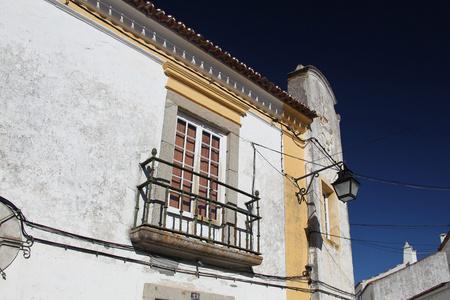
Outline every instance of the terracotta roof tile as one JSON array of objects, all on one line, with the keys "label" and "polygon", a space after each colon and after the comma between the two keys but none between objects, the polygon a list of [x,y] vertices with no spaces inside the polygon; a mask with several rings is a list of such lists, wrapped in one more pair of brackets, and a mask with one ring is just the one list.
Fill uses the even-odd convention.
[{"label": "terracotta roof tile", "polygon": [[316,112],[311,110],[279,87],[275,85],[266,78],[241,62],[236,58],[231,56],[227,51],[223,52],[221,48],[217,46],[214,46],[212,42],[204,39],[203,35],[199,34],[196,34],[194,30],[190,28],[186,28],[185,24],[181,22],[177,22],[173,16],[167,15],[163,10],[155,8],[152,2],[140,0],[123,0],[150,17],[163,24],[175,31],[180,35],[185,37],[192,42],[221,61],[250,79],[284,102],[300,111],[307,116],[311,118],[317,117]]}]

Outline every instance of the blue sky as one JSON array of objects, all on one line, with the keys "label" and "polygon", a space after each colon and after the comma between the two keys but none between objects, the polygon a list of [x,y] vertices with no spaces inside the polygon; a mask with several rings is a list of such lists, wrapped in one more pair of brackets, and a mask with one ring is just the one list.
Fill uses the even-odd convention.
[{"label": "blue sky", "polygon": [[[344,158],[350,168],[357,174],[392,181],[447,188],[413,188],[401,185],[360,178],[362,184],[358,200],[349,203],[350,224],[431,225],[450,224],[450,185],[448,171],[450,167],[449,151],[450,109],[449,69],[450,41],[448,34],[450,30],[450,4],[445,1],[282,1],[181,1],[154,1],[155,5],[193,29],[279,86],[286,90],[287,73],[294,70],[297,64],[312,65],[320,69],[330,82],[338,101],[335,109],[342,116],[341,133],[344,150],[355,148],[344,152]],[[417,250],[419,259],[436,251],[439,246],[439,234],[449,231],[450,227],[380,227],[352,225],[355,283],[387,270],[402,262],[402,248],[406,240]]]}]

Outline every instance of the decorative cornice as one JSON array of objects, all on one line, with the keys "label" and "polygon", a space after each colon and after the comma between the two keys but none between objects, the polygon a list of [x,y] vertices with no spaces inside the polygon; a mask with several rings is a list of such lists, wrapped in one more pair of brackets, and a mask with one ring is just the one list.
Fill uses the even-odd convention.
[{"label": "decorative cornice", "polygon": [[141,0],[122,0],[138,10],[150,18],[164,25],[199,48],[205,51],[224,64],[233,69],[277,98],[300,112],[309,118],[313,119],[317,116],[316,112],[310,109],[276,85],[244,63],[240,62],[237,58],[231,56],[229,52],[222,50],[219,46],[215,45],[210,41],[205,39],[202,34],[197,34],[193,29],[187,28],[183,22],[176,21],[174,17],[166,14],[163,10],[155,8],[152,2]]}]

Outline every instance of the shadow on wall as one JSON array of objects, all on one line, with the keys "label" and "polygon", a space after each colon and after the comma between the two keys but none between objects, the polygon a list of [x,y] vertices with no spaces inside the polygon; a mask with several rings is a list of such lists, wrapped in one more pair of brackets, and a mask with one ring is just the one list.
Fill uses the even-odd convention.
[{"label": "shadow on wall", "polygon": [[320,232],[320,224],[317,217],[314,214],[308,221],[308,227],[304,229],[307,237],[308,237],[308,241],[309,247],[313,247],[322,250],[323,239],[322,236]]}]

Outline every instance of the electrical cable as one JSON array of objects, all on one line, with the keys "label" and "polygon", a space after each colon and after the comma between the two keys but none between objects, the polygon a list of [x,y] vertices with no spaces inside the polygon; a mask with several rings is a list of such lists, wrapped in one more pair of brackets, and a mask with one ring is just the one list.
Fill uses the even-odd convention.
[{"label": "electrical cable", "polygon": [[[135,248],[131,245],[121,244],[102,240],[84,236],[72,233],[37,223],[29,221],[22,215],[24,224],[33,228],[51,233],[58,235],[80,240],[95,244],[104,246],[109,248],[113,248],[135,252]],[[85,248],[73,246],[67,244],[63,244],[42,239],[38,238],[34,238],[34,241],[46,244],[65,248],[66,249],[79,250],[83,250],[83,252],[105,256],[113,258],[120,258],[120,260],[129,261],[134,261],[134,259],[101,252]],[[262,273],[251,273],[251,275],[256,277],[269,279],[282,280],[306,280],[304,276],[292,276],[288,277],[264,274]],[[15,207],[13,204],[6,199],[0,196],[2,202],[10,203]],[[170,270],[170,267],[165,267],[161,265],[158,265],[159,268],[165,268]],[[152,264],[145,262],[143,262],[148,265]]]},{"label": "electrical cable", "polygon": [[[170,267],[163,264],[157,264],[140,260],[104,252],[52,241],[39,238],[33,238],[33,241],[39,243],[75,251],[77,251],[98,256],[102,256],[127,262],[130,262],[171,271],[199,276],[218,278],[226,280],[230,280],[262,285],[276,287],[298,291],[311,293],[311,290],[303,288],[275,284],[250,280],[228,276],[221,275],[204,272],[199,272],[183,269]],[[27,220],[23,214],[21,214],[20,218],[26,225],[36,229],[59,235],[113,248],[135,252],[133,246],[115,243],[76,234],[33,222]],[[275,281],[304,281],[305,283],[309,280],[309,276],[280,276],[257,273],[252,273],[248,275],[258,278]],[[0,197],[0,200],[5,203],[8,203],[19,211],[21,211],[7,199]],[[342,291],[337,288],[327,285],[336,291]]]},{"label": "electrical cable", "polygon": [[[450,112],[448,112],[441,115],[432,118],[422,122],[403,129],[384,136],[361,144],[341,151],[330,155],[333,156],[341,154],[345,152],[348,152],[359,148],[379,141],[390,137],[404,132],[424,124],[438,119],[446,116],[450,114]],[[324,158],[319,158],[321,159],[316,159],[319,160]]]},{"label": "electrical cable", "polygon": [[[199,271],[195,271],[179,268],[168,267],[164,265],[155,264],[150,262],[112,254],[100,251],[93,250],[81,247],[64,244],[40,238],[35,238],[35,242],[51,246],[62,248],[66,250],[71,250],[93,255],[106,257],[122,261],[144,265],[154,268],[164,269],[176,273],[180,273],[226,280],[230,280],[247,283],[280,288],[287,289],[309,293],[316,292],[323,292],[330,293],[330,292],[317,289],[312,290],[285,285],[274,284],[270,283],[244,279],[237,277],[226,276],[222,275]],[[294,276],[288,277],[269,275],[255,273],[254,277],[265,279],[285,281],[288,280],[302,280],[306,276]],[[320,281],[317,282],[337,292],[344,293],[352,296],[352,294]],[[339,297],[341,296],[333,293],[332,295]]]},{"label": "electrical cable", "polygon": [[331,258],[331,259],[335,265],[339,270],[341,274],[341,277],[347,280],[347,283],[351,283],[350,284],[351,287],[353,283],[353,278],[351,279],[347,277],[348,273],[343,271],[340,265],[336,260],[335,257],[330,251],[326,244],[324,243],[322,246],[327,252]]},{"label": "electrical cable", "polygon": [[[195,271],[176,267],[177,268],[169,267],[162,265],[156,264],[149,262],[141,260],[112,254],[104,252],[66,244],[60,243],[44,239],[39,238],[35,238],[35,242],[51,246],[62,248],[66,250],[71,250],[93,255],[106,257],[119,260],[124,262],[128,262],[148,266],[152,268],[157,268],[166,270],[171,271],[175,273],[181,273],[190,275],[207,277],[219,279],[229,280],[247,283],[280,288],[310,293],[311,292],[309,289],[271,283],[245,279],[237,277],[228,276],[199,271]],[[267,276],[264,278],[271,278],[271,276]]]},{"label": "electrical cable", "polygon": [[390,224],[370,224],[354,223],[350,223],[351,226],[357,226],[372,227],[376,227],[395,228],[407,229],[409,228],[413,229],[418,228],[439,227],[450,227],[450,224],[432,225],[410,225]]},{"label": "electrical cable", "polygon": [[354,297],[356,295],[353,293],[351,293],[337,288],[331,285],[319,280],[312,280],[312,283],[320,284],[321,285],[328,288],[346,295]]},{"label": "electrical cable", "polygon": [[90,243],[104,246],[123,250],[134,251],[134,247],[130,245],[116,243],[88,237],[72,233],[54,228],[40,224],[28,221],[25,221],[25,224],[33,228],[39,229],[47,232],[56,234],[62,236],[68,237],[79,240],[85,241]]},{"label": "electrical cable", "polygon": [[[360,174],[354,174],[356,177],[364,179],[378,182],[388,184],[403,186],[419,189],[434,190],[439,190],[446,191],[450,190],[450,187],[434,186],[423,185],[398,181],[391,180],[379,178],[374,177]],[[316,165],[321,167],[325,167],[325,166],[314,161],[310,161],[288,154],[282,152],[268,147],[260,144],[251,142],[247,139],[240,137],[241,139],[260,147],[283,155],[289,157],[302,161]]]},{"label": "electrical cable", "polygon": [[358,174],[354,174],[356,177],[365,179],[378,182],[389,184],[402,186],[419,189],[432,190],[450,191],[450,187],[446,187],[432,186],[416,184],[403,182],[384,179]]},{"label": "electrical cable", "polygon": [[[351,238],[343,236],[335,235],[328,233],[317,231],[310,231],[310,233],[317,233],[323,235],[328,235],[334,237],[336,237],[342,239],[358,242],[368,242],[384,244],[393,244],[404,245],[404,243],[398,242],[389,242],[385,241],[369,240],[361,239]],[[431,246],[435,246],[432,244],[418,244],[416,245]]]},{"label": "electrical cable", "polygon": [[[329,234],[329,236],[337,237],[343,239],[349,240],[356,243],[360,244],[360,245],[375,249],[393,253],[403,253],[403,247],[404,243],[398,242],[393,242],[379,241],[359,239]],[[425,254],[431,254],[437,252],[433,249],[422,249],[416,250],[420,253]],[[416,246],[436,246],[431,244],[413,244]],[[399,245],[401,248],[382,245],[383,244],[390,244]],[[311,233],[319,233],[323,235],[327,235],[327,234],[323,232],[317,231],[311,231]]]},{"label": "electrical cable", "polygon": [[297,182],[296,182],[294,177],[286,173],[284,173],[280,171],[268,161],[268,159],[260,152],[255,148],[254,149],[255,153],[257,152],[270,166],[276,170],[279,174],[287,179],[288,179],[289,183],[290,181],[292,185],[300,190],[300,188]]},{"label": "electrical cable", "polygon": [[267,158],[262,155],[260,151],[259,151],[255,148],[254,147],[255,152],[259,154],[268,164],[282,176],[283,176],[283,177],[287,175],[286,173],[283,173],[279,170],[271,163],[269,162]]},{"label": "electrical cable", "polygon": [[[304,140],[294,131],[292,131],[292,132],[296,138],[303,142],[307,142],[312,141],[314,145],[318,148],[320,152],[321,152],[326,156],[323,158],[328,158],[333,164],[337,164],[337,163],[333,158],[326,150],[321,144],[315,137],[307,138],[309,139]],[[337,169],[340,170],[340,167],[336,166]],[[323,159],[322,157],[321,159],[318,159],[315,161]]]},{"label": "electrical cable", "polygon": [[416,124],[406,128],[400,130],[381,137],[375,139],[356,146],[344,150],[341,152],[347,152],[352,151],[359,148],[379,141],[399,134],[417,127],[430,122],[446,116],[450,114],[450,112],[448,112],[432,118]]}]

